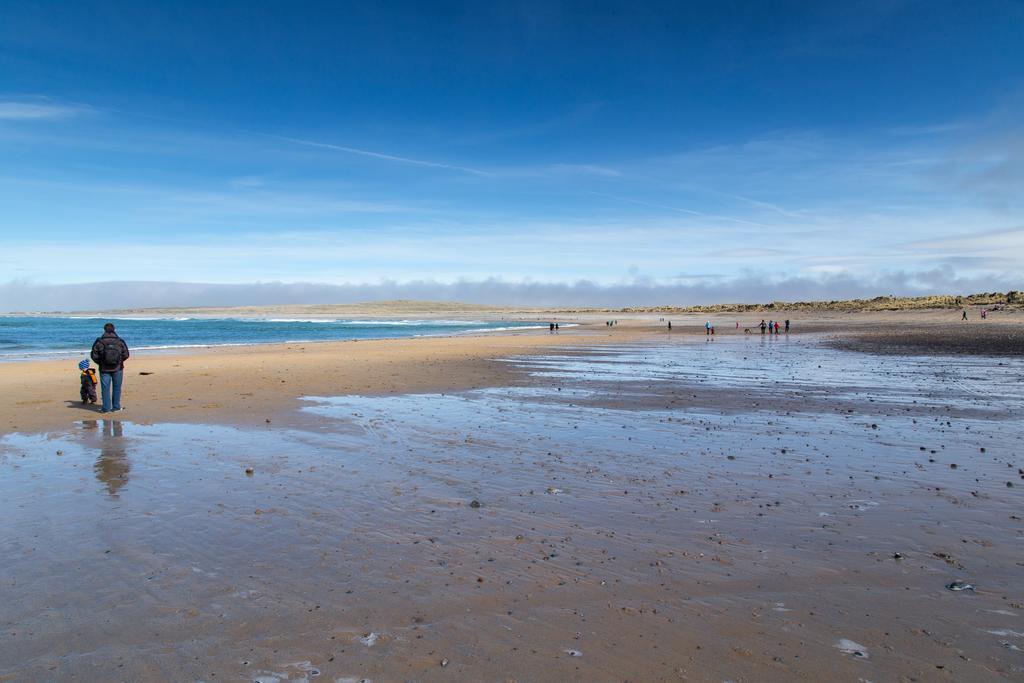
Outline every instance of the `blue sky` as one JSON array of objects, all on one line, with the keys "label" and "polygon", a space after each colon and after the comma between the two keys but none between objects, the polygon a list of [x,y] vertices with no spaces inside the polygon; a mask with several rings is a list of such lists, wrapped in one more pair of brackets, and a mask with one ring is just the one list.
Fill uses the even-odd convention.
[{"label": "blue sky", "polygon": [[[630,296],[677,302],[995,289],[1024,284],[1024,6],[1019,2],[394,3],[236,2],[7,2],[0,5],[0,236],[0,310],[29,306],[34,299],[63,306],[61,285],[105,281],[230,283],[239,304],[273,297],[250,283],[305,283],[340,286],[319,296],[457,296],[494,302],[606,303]],[[180,289],[168,285],[159,298],[127,299],[128,303],[168,303]],[[311,292],[281,285],[280,293]]]}]

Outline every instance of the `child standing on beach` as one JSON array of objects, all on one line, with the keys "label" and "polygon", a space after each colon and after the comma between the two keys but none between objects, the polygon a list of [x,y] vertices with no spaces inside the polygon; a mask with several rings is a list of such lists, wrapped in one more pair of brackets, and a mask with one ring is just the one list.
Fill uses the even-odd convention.
[{"label": "child standing on beach", "polygon": [[82,360],[78,365],[80,372],[80,394],[82,403],[96,403],[97,399],[96,386],[98,382],[96,370],[90,367],[89,360]]}]

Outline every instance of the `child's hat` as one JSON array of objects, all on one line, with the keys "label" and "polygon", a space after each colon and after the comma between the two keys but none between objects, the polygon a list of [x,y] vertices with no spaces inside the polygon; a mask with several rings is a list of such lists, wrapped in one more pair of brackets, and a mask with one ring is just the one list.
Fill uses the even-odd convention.
[{"label": "child's hat", "polygon": [[85,370],[89,368],[90,364],[89,360],[82,360],[78,365],[79,369],[84,371]]}]

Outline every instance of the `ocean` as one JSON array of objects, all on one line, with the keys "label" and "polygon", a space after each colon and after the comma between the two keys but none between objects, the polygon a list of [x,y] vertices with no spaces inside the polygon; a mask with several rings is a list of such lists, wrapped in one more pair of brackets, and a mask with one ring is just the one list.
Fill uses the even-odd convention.
[{"label": "ocean", "polygon": [[101,335],[104,322],[113,322],[132,350],[149,350],[276,343],[332,341],[446,335],[464,333],[546,327],[538,322],[416,319],[391,320],[354,319],[272,318],[109,317],[78,317],[0,316],[0,362],[87,354],[95,338]]}]

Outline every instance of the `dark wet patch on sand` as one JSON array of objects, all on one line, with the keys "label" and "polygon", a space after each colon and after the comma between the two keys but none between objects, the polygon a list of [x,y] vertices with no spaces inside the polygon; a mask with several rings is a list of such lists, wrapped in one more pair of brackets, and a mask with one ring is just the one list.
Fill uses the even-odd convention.
[{"label": "dark wet patch on sand", "polygon": [[894,354],[973,356],[1007,356],[1020,357],[1024,352],[1024,329],[1018,324],[1002,324],[985,321],[959,321],[953,315],[949,323],[907,326],[894,325],[889,328],[832,337],[828,343],[836,348],[871,353]]}]

